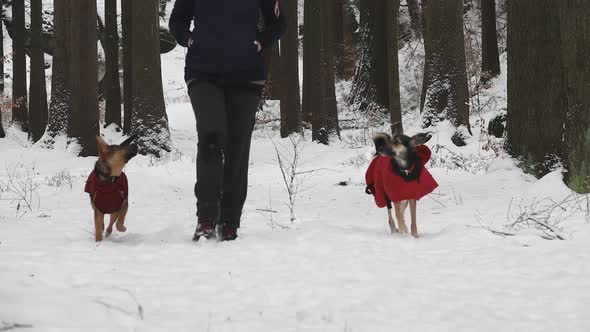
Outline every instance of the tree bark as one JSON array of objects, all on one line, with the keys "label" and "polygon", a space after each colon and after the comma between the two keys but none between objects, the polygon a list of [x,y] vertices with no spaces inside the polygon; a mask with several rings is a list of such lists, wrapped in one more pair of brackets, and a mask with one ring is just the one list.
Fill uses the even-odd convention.
[{"label": "tree bark", "polygon": [[13,47],[13,84],[12,113],[13,123],[19,125],[23,131],[28,132],[28,118],[27,95],[27,74],[25,48],[25,38],[26,34],[25,27],[25,7],[24,0],[14,0],[12,3],[12,16],[14,28],[14,38],[12,39]]},{"label": "tree bark", "polygon": [[560,19],[562,46],[554,50],[561,50],[563,59],[566,89],[568,93],[565,119],[564,140],[563,144],[567,170],[566,177],[566,182],[570,188],[580,193],[590,193],[590,187],[590,46],[590,2],[583,0],[567,0],[560,3]]},{"label": "tree bark", "polygon": [[53,145],[55,136],[65,135],[68,127],[68,115],[70,112],[70,89],[68,83],[68,68],[69,58],[68,45],[70,45],[69,21],[71,17],[69,13],[70,9],[70,0],[54,0],[54,45],[52,67],[51,101],[50,99],[47,135],[45,143],[49,148]]},{"label": "tree bark", "polygon": [[30,126],[29,135],[29,139],[35,142],[39,141],[44,134],[47,126],[48,116],[47,94],[45,68],[42,33],[42,0],[30,0],[31,20],[30,28],[31,32],[30,57],[30,99],[29,120]]},{"label": "tree bark", "polygon": [[538,0],[536,1],[508,1],[508,37],[507,41],[508,55],[508,96],[507,125],[509,149],[513,155],[523,161],[522,165],[525,170],[537,176],[547,174],[561,155],[563,131],[566,113],[566,88],[564,84],[561,51],[559,15],[559,3],[552,0]]},{"label": "tree bark", "polygon": [[289,14],[287,17],[287,32],[281,39],[280,45],[281,53],[280,59],[282,84],[281,85],[281,101],[280,105],[281,113],[281,137],[288,137],[291,133],[301,132],[301,111],[299,69],[299,53],[297,4],[297,0],[284,0],[283,4],[286,6],[286,10]]},{"label": "tree bark", "polygon": [[430,127],[443,120],[449,120],[455,126],[466,126],[469,131],[469,97],[467,81],[465,49],[463,26],[463,0],[429,0],[423,1],[425,60],[425,68],[423,90],[424,101],[421,105],[425,127]]},{"label": "tree bark", "polygon": [[499,75],[500,73],[500,66],[498,44],[497,38],[496,21],[495,0],[481,0],[482,39],[482,71],[484,80],[488,80]]},{"label": "tree bark", "polygon": [[72,0],[69,4],[69,28],[70,36],[68,74],[68,78],[70,89],[70,109],[68,129],[68,136],[77,139],[81,147],[80,156],[97,156],[97,151],[95,136],[99,133],[98,106],[98,70],[97,47],[97,28],[96,23],[97,11],[96,2],[92,0]]},{"label": "tree bark", "polygon": [[137,141],[140,148],[140,153],[160,156],[162,151],[170,151],[170,136],[163,91],[159,42],[159,0],[129,0],[132,4],[131,32],[130,37],[133,46],[129,51],[131,62],[130,80],[131,84],[131,133],[139,137]]},{"label": "tree bark", "polygon": [[105,63],[106,68],[104,81],[105,83],[105,96],[106,102],[105,121],[105,125],[115,124],[119,127],[122,127],[121,110],[121,91],[119,71],[119,40],[117,20],[117,0],[105,0],[105,28],[106,32],[105,45]]}]

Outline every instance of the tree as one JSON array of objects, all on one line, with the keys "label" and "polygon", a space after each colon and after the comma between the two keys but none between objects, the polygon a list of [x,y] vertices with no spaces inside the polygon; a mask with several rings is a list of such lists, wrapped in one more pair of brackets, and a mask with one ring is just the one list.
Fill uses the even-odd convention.
[{"label": "tree", "polygon": [[47,134],[45,144],[50,148],[53,144],[53,140],[56,136],[65,134],[68,126],[68,115],[70,112],[70,89],[68,84],[69,68],[68,69],[69,58],[68,45],[70,45],[70,25],[69,21],[71,17],[69,4],[71,0],[54,0],[54,42],[52,66],[51,100],[50,101]]},{"label": "tree", "polygon": [[496,25],[496,19],[495,0],[481,0],[482,39],[482,71],[485,80],[497,76],[500,74],[500,66]]},{"label": "tree", "polygon": [[273,47],[265,49],[263,56],[267,58],[269,71],[267,80],[265,88],[265,95],[266,99],[271,100],[277,100],[281,99],[281,85],[282,81],[281,72],[281,60],[279,48],[279,45],[274,45]]},{"label": "tree", "polygon": [[123,93],[124,115],[124,133],[131,134],[132,114],[132,75],[131,77],[132,69],[132,50],[133,48],[132,43],[133,41],[131,37],[132,33],[132,17],[133,19],[132,7],[133,1],[130,0],[121,2],[121,8],[122,16],[121,20],[122,30],[123,58],[122,56],[123,72]]},{"label": "tree", "polygon": [[4,54],[3,21],[4,16],[2,11],[0,11],[0,138],[4,138],[6,135],[3,127],[2,114],[3,110],[4,90],[4,65],[5,59]]},{"label": "tree", "polygon": [[67,19],[70,42],[69,49],[68,80],[70,95],[70,111],[67,131],[69,137],[76,138],[81,147],[80,156],[96,156],[98,152],[95,141],[95,136],[99,133],[98,120],[98,71],[97,48],[97,27],[96,23],[97,11],[96,1],[91,0],[71,0],[69,4],[69,9]]},{"label": "tree", "polygon": [[416,37],[422,36],[422,17],[420,7],[418,0],[406,0],[410,17],[411,24],[411,28],[414,33]]},{"label": "tree", "polygon": [[398,21],[399,1],[360,0],[361,22],[360,43],[358,52],[359,56],[349,103],[356,105],[362,110],[368,112],[382,111],[391,114],[393,132],[402,132],[401,111],[399,96],[398,43]]},{"label": "tree", "polygon": [[[117,20],[117,0],[105,0],[105,30],[106,34],[105,43],[105,54],[106,68],[104,81],[105,83],[105,96],[106,102],[105,121],[105,125],[115,124],[122,128],[121,109],[121,89],[119,75],[119,40]],[[165,2],[162,4],[165,6]]]},{"label": "tree", "polygon": [[30,28],[31,32],[30,57],[30,95],[29,124],[30,122],[29,138],[34,142],[39,141],[44,134],[47,126],[48,116],[47,96],[42,32],[42,0],[30,0],[31,20],[31,24]]},{"label": "tree", "polygon": [[334,22],[333,0],[322,0],[318,8],[317,16],[319,16],[320,38],[320,97],[319,112],[315,112],[313,116],[312,131],[312,139],[323,144],[328,144],[330,136],[334,134],[340,135],[338,119],[337,104],[335,93],[335,63],[334,44],[333,20]]},{"label": "tree", "polygon": [[298,21],[297,10],[298,4],[297,0],[285,0],[284,4],[289,15],[287,15],[287,33],[281,38],[280,47],[281,55],[280,59],[281,77],[283,80],[281,87],[281,101],[280,105],[281,113],[281,137],[286,137],[293,133],[301,131],[301,107],[299,77],[299,60]]},{"label": "tree", "polygon": [[567,0],[560,3],[561,47],[553,50],[561,50],[564,67],[565,86],[567,92],[563,147],[567,170],[566,181],[570,188],[580,193],[590,193],[590,83],[590,34],[590,2],[583,0]]},{"label": "tree", "polygon": [[561,156],[561,146],[566,105],[566,96],[562,76],[560,45],[559,18],[556,14],[559,8],[556,1],[549,0],[539,0],[534,2],[524,1],[508,1],[508,37],[507,41],[508,55],[508,95],[507,126],[509,151],[516,157],[523,161],[522,166],[528,171],[540,177],[548,172],[556,159]]},{"label": "tree", "polygon": [[12,1],[12,14],[14,30],[12,39],[13,47],[13,86],[12,110],[13,122],[19,125],[23,131],[28,131],[27,87],[27,77],[25,47],[25,37],[26,33],[25,26],[25,7],[24,0],[17,1]]},{"label": "tree", "polygon": [[[130,66],[125,69],[130,69],[129,78],[131,86],[130,91],[131,113],[131,119],[130,132],[139,136],[137,141],[141,152],[159,156],[162,151],[170,151],[170,136],[163,93],[159,40],[159,0],[130,0],[129,4],[131,8],[131,24],[129,37],[133,46],[126,51],[132,60]],[[126,43],[123,47],[130,47]]]},{"label": "tree", "polygon": [[321,75],[320,74],[320,52],[321,40],[320,35],[321,31],[318,1],[314,0],[305,0],[304,5],[304,27],[303,50],[303,103],[302,107],[303,119],[308,122],[313,122],[314,111],[319,111],[315,108],[319,104],[321,99],[320,86]]},{"label": "tree", "polygon": [[[421,104],[421,110],[423,114],[424,123],[426,127],[433,126],[438,122],[446,119],[456,126],[466,126],[469,131],[469,99],[466,69],[465,47],[463,27],[463,0],[423,0],[424,30],[425,64],[423,90]],[[454,140],[455,144],[462,145],[462,140]]]}]

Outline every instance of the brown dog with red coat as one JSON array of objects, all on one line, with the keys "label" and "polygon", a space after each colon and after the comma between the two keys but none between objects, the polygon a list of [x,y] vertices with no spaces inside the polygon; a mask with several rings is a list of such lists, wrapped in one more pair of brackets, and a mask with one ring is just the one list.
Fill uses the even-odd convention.
[{"label": "brown dog with red coat", "polygon": [[95,233],[95,240],[98,242],[102,241],[104,228],[104,218],[105,214],[110,214],[110,223],[106,230],[106,237],[110,236],[113,230],[114,224],[119,232],[125,232],[126,228],[124,224],[128,208],[128,184],[126,176],[122,171],[127,162],[137,155],[138,149],[137,145],[131,143],[136,137],[132,136],[119,145],[108,145],[101,136],[96,137],[99,154],[99,158],[95,165],[94,169],[86,181],[85,192],[89,194],[92,207],[94,211]]}]

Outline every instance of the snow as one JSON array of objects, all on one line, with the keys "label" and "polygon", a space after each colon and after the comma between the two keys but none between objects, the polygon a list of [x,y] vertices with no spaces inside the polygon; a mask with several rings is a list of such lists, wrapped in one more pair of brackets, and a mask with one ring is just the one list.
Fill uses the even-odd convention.
[{"label": "snow", "polygon": [[[499,145],[503,141],[490,138],[475,124],[467,146],[459,149],[450,142],[452,131],[447,122],[437,125],[430,147],[442,146],[448,154],[437,154],[442,161],[457,155],[474,165],[458,167],[433,162],[427,166],[441,187],[418,203],[418,228],[421,238],[388,234],[385,210],[376,209],[371,197],[364,194],[364,172],[373,151],[367,139],[373,131],[387,129],[387,124],[366,122],[366,128],[343,130],[343,141],[334,140],[329,147],[310,142],[308,132],[302,150],[301,179],[295,210],[297,221],[290,223],[287,193],[280,177],[273,141],[288,152],[291,142],[279,138],[276,129],[277,103],[272,103],[260,114],[257,128],[252,146],[249,195],[238,241],[223,243],[190,241],[196,223],[193,190],[196,148],[195,122],[182,80],[183,50],[179,48],[163,56],[163,76],[174,150],[160,159],[138,156],[126,168],[130,190],[130,207],[127,221],[128,233],[117,233],[97,246],[94,241],[92,210],[82,187],[96,159],[75,157],[77,147],[58,140],[54,151],[26,143],[26,136],[8,127],[8,138],[0,140],[0,181],[6,182],[14,171],[23,182],[29,172],[31,185],[38,185],[29,211],[8,191],[0,192],[0,331],[14,324],[32,325],[27,331],[489,331],[590,331],[590,291],[590,219],[580,210],[562,222],[564,241],[542,239],[537,232],[519,232],[513,237],[499,237],[486,228],[504,230],[510,206],[541,199],[561,200],[571,194],[558,170],[538,180],[522,172],[509,157],[482,148],[489,139]],[[506,70],[481,97],[486,106],[470,120],[489,119],[505,106]],[[420,115],[411,105],[403,112],[408,134],[419,132]],[[121,142],[122,135],[111,128],[102,131],[109,142]],[[359,120],[349,109],[343,118]],[[347,87],[345,83],[338,88],[339,97]],[[581,206],[588,196],[579,196]]]}]

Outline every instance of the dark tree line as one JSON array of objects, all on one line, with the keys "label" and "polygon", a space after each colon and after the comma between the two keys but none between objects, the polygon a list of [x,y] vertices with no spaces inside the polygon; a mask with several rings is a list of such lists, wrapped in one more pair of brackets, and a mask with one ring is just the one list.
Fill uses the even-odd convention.
[{"label": "dark tree line", "polygon": [[[44,145],[52,147],[56,136],[64,135],[80,144],[80,155],[97,155],[94,136],[100,132],[98,61],[97,39],[99,37],[106,56],[106,71],[104,81],[105,125],[113,124],[123,128],[127,134],[138,134],[141,152],[158,155],[162,150],[169,150],[169,134],[162,87],[160,50],[169,51],[170,38],[162,33],[159,26],[160,10],[165,10],[166,1],[155,0],[143,1],[130,0],[122,2],[123,45],[119,43],[116,0],[105,0],[104,25],[98,14],[96,0],[54,0],[53,17],[54,29],[50,46],[50,53],[53,57],[52,66],[52,87],[49,107],[47,101],[44,54],[47,50],[42,29],[42,0],[30,0],[31,17],[29,30],[25,26],[25,9],[23,0],[11,1],[12,18],[10,23],[13,46],[13,94],[11,103],[13,123],[28,133],[31,141],[36,142],[44,138]],[[119,55],[120,46],[123,46],[124,105],[122,110]],[[26,49],[30,57],[30,88],[27,92]]]}]

